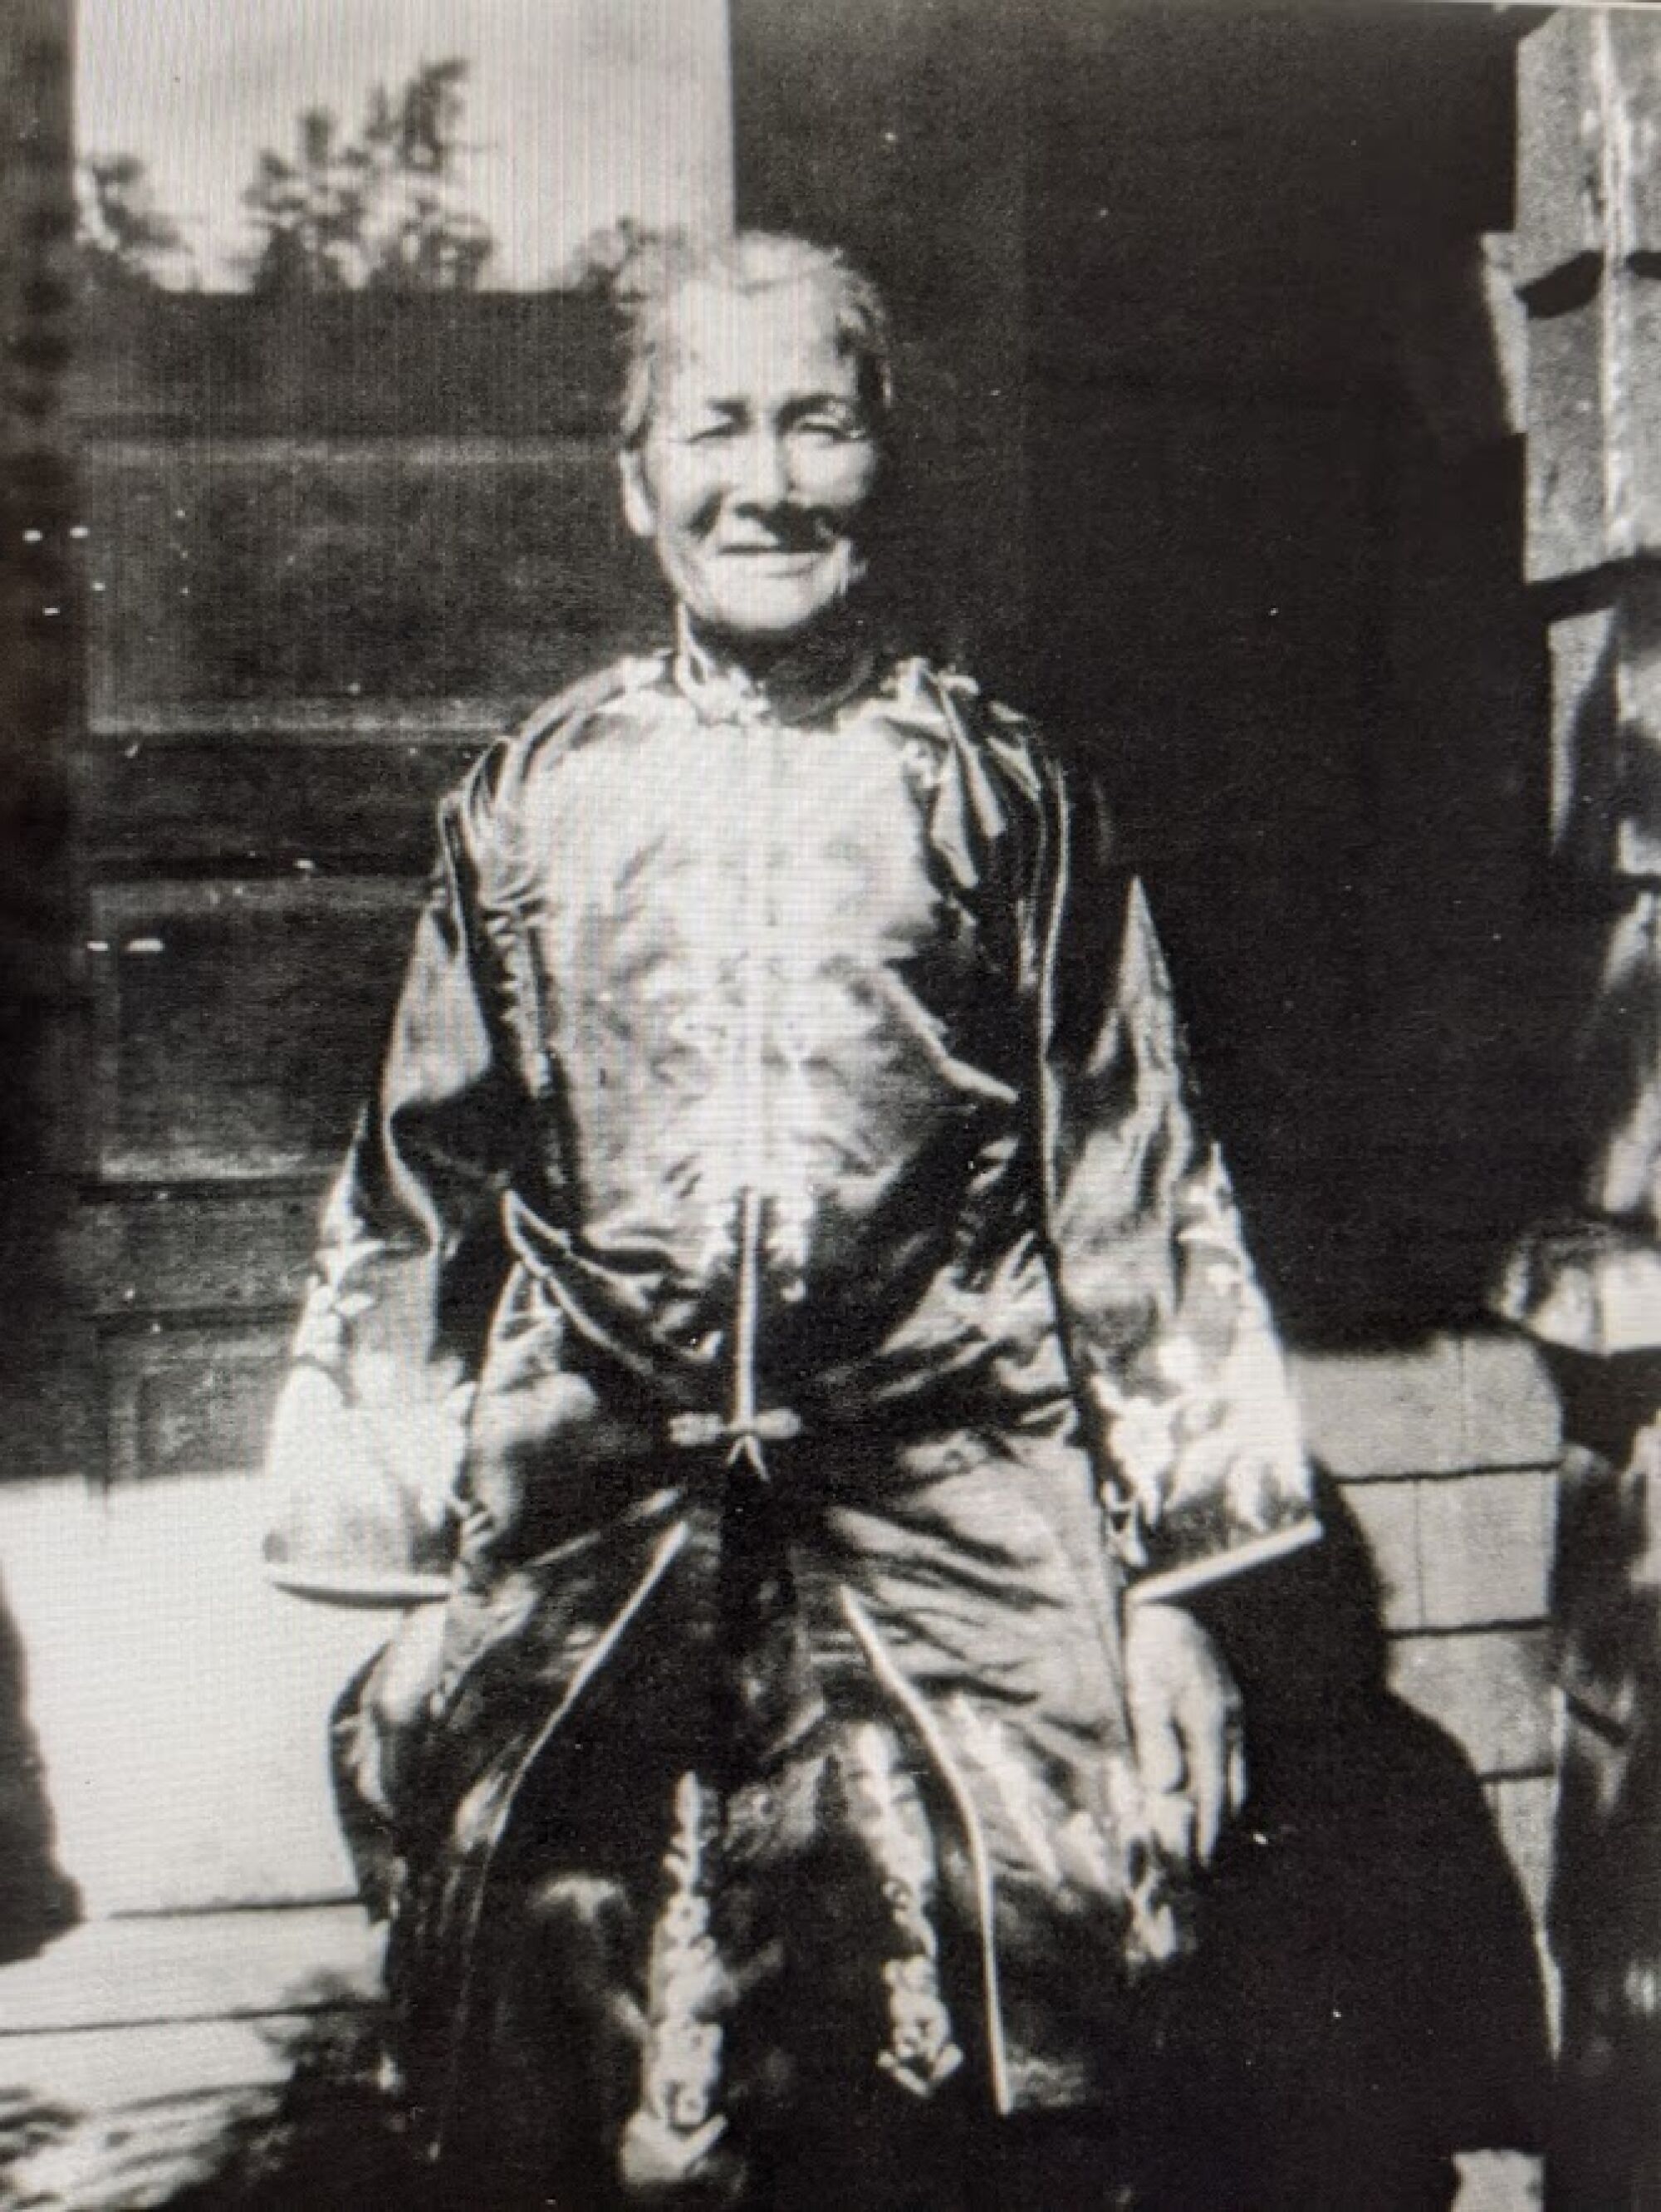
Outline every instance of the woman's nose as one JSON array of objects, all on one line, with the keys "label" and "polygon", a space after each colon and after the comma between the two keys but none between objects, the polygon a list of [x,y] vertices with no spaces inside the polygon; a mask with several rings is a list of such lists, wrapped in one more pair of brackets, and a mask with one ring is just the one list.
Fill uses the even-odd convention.
[{"label": "woman's nose", "polygon": [[761,507],[778,507],[786,500],[792,484],[787,441],[774,433],[758,429],[742,441],[733,491],[742,504]]}]

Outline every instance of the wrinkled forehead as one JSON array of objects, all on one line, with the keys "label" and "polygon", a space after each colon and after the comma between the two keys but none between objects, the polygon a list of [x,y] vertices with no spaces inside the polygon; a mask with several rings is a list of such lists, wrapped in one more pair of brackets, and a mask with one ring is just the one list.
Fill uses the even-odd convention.
[{"label": "wrinkled forehead", "polygon": [[801,398],[837,397],[858,404],[864,396],[861,357],[845,328],[840,295],[833,280],[800,272],[770,283],[743,283],[703,274],[682,281],[664,301],[655,407],[670,416],[712,404],[736,403],[769,410]]}]

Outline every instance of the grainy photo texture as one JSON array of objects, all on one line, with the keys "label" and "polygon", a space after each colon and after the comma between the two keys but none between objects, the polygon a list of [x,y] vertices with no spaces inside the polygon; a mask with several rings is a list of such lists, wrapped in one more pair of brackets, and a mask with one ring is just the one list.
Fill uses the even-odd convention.
[{"label": "grainy photo texture", "polygon": [[1400,0],[15,0],[0,21],[5,418],[0,1297],[0,2203],[37,2212],[1661,2212],[1661,21],[1644,7]]}]

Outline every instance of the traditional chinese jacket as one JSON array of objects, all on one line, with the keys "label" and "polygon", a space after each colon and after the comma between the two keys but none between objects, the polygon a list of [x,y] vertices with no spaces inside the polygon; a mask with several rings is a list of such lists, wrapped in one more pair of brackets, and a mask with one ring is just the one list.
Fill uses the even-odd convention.
[{"label": "traditional chinese jacket", "polygon": [[972,2078],[999,2110],[1077,2105],[1109,2094],[1126,1978],[1180,1942],[1139,1805],[1118,1660],[1125,1591],[1172,1597],[1297,1547],[1315,1532],[1290,1397],[1222,1164],[1200,1122],[1149,911],[1098,805],[1024,720],[923,661],[859,659],[808,695],[763,691],[683,641],[566,694],[489,751],[441,809],[439,862],[369,1109],[334,1193],[276,1440],[301,1502],[273,1550],[277,1573],[316,1588],[394,1495],[409,1547],[388,1589],[446,1595],[414,1747],[370,1744],[363,1711],[343,1723],[356,1834],[388,1846],[395,1963],[417,2098],[435,2131],[455,2127],[502,2056],[492,1960],[521,1959],[528,1915],[556,1987],[567,2115],[549,2157],[584,2204],[764,2157],[767,2123],[821,2066],[799,2020],[840,2021],[838,2064],[924,2100]]}]

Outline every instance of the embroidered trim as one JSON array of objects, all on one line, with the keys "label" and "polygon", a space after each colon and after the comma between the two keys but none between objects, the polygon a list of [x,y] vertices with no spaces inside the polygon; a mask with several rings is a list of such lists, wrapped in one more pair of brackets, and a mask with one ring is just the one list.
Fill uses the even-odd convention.
[{"label": "embroidered trim", "polygon": [[1146,1577],[1128,1585],[1124,1596],[1127,1605],[1175,1601],[1246,1570],[1267,1564],[1321,1540],[1324,1528],[1316,1518],[1306,1516],[1278,1530],[1234,1545],[1227,1549]]},{"label": "embroidered trim", "polygon": [[764,720],[748,714],[732,717],[743,739],[743,812],[747,826],[740,879],[730,890],[731,943],[722,945],[718,932],[700,945],[689,976],[689,1000],[670,1024],[672,1041],[700,1064],[700,1094],[690,1109],[691,1158],[697,1163],[688,1186],[705,1227],[697,1267],[706,1276],[731,1260],[751,1266],[763,1255],[786,1276],[783,1295],[799,1297],[818,1199],[809,1149],[820,1119],[810,1077],[815,955],[799,941],[788,914],[774,916],[769,842],[776,810],[778,769]]},{"label": "embroidered trim", "polygon": [[676,1826],[663,1863],[670,1890],[653,1934],[648,1967],[648,2030],[642,2064],[640,2102],[623,2132],[622,2156],[626,2178],[632,2183],[687,2175],[725,2130],[726,2118],[714,2109],[721,2069],[724,2032],[714,2014],[724,1981],[710,1924],[707,1867],[718,1827],[715,1800],[694,1771],[681,1776],[675,1796]]},{"label": "embroidered trim", "polygon": [[1132,1758],[1113,1754],[1105,1762],[1104,1773],[1112,1822],[1122,1864],[1126,1914],[1124,1937],[1124,1959],[1131,1975],[1179,1957],[1186,1947],[1187,1932],[1166,1863],[1155,1845],[1149,1826],[1146,1796]]},{"label": "embroidered trim", "polygon": [[373,1309],[376,1300],[371,1291],[355,1284],[355,1279],[389,1249],[383,1241],[370,1237],[352,1219],[337,1216],[336,1221],[325,1223],[325,1242],[317,1261],[292,1347],[292,1357],[337,1373],[344,1364],[349,1348],[352,1323]]},{"label": "embroidered trim", "polygon": [[968,1850],[979,1921],[988,2060],[994,2110],[1005,2115],[1015,2109],[1003,2026],[997,1942],[997,1905],[994,1874],[973,1792],[934,1714],[898,1666],[858,1598],[845,1584],[839,1592],[840,1603],[878,1680],[904,1711],[951,1795]]},{"label": "embroidered trim", "polygon": [[1117,1516],[1118,1555],[1130,1567],[1149,1564],[1143,1534],[1196,1507],[1221,1506],[1231,1529],[1246,1540],[1273,1534],[1289,1517],[1308,1511],[1309,1480],[1295,1404],[1267,1305],[1250,1271],[1231,1189],[1215,1148],[1185,1183],[1180,1206],[1186,1217],[1175,1233],[1193,1279],[1203,1282],[1213,1309],[1209,1328],[1226,1339],[1209,1356],[1190,1329],[1169,1325],[1142,1350],[1137,1389],[1126,1389],[1114,1375],[1099,1369],[1090,1380],[1115,1469],[1103,1498],[1112,1517],[1118,1489],[1130,1511]]},{"label": "embroidered trim", "polygon": [[895,1932],[906,1948],[882,1963],[890,2024],[889,2045],[876,2057],[879,2068],[913,2095],[925,2100],[962,2066],[964,2055],[954,2038],[950,2014],[938,1984],[938,1938],[931,1915],[937,1876],[932,1838],[914,1782],[898,1764],[888,1732],[870,1723],[854,1731],[844,1771],[856,1821],[876,1860]]}]

